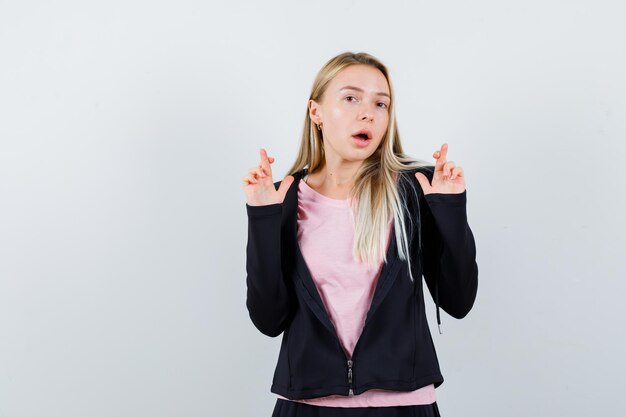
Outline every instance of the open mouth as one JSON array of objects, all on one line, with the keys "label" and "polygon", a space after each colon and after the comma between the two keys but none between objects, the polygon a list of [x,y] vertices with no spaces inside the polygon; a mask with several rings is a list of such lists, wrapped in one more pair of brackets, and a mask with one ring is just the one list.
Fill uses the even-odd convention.
[{"label": "open mouth", "polygon": [[364,129],[352,135],[353,142],[359,147],[364,148],[368,146],[372,138],[372,135],[370,131]]},{"label": "open mouth", "polygon": [[372,132],[367,129],[361,129],[353,134],[352,137],[358,140],[364,141],[368,141],[372,139]]}]

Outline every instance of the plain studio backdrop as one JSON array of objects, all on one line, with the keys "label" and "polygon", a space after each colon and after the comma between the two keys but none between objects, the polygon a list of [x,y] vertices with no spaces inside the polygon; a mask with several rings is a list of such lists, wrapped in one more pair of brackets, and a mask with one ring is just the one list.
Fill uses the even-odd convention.
[{"label": "plain studio backdrop", "polygon": [[336,1],[297,2],[125,1],[0,2],[0,417],[195,416],[270,416],[276,397],[269,391],[281,339],[265,337],[252,326],[245,305],[245,255],[247,224],[242,178],[257,163],[261,146],[276,158],[273,177],[281,180],[296,157],[311,84],[318,70],[331,57],[343,51],[370,52],[388,65],[394,85],[400,134],[407,154],[434,162],[432,151],[449,142],[449,158],[466,170],[468,220],[476,238],[479,287],[474,309],[461,321],[442,313],[443,335],[437,333],[433,300],[427,295],[427,312],[445,381],[436,393],[442,416],[624,416],[623,380],[626,348],[623,325],[626,284],[625,252],[626,56],[625,4],[620,1],[429,1],[412,2]]}]

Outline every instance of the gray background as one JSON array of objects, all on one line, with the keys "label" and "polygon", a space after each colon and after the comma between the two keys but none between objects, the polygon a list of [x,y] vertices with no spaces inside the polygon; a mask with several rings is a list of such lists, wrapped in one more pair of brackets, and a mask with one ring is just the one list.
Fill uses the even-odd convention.
[{"label": "gray background", "polygon": [[270,416],[275,399],[269,390],[280,341],[262,335],[251,324],[245,308],[245,253],[247,221],[241,179],[257,161],[260,146],[276,158],[274,177],[280,180],[296,156],[309,90],[317,71],[329,57],[346,50],[371,52],[389,66],[396,91],[399,127],[407,153],[427,160],[444,141],[450,144],[449,158],[465,168],[468,194],[468,216],[478,247],[479,289],[475,307],[463,321],[442,313],[443,335],[437,334],[432,300],[427,298],[429,319],[445,379],[436,396],[443,416],[621,416],[625,411],[623,301],[626,292],[624,259],[626,61],[623,1],[471,1],[394,2],[356,1],[277,2],[145,1],[0,2],[0,417],[41,416]]}]

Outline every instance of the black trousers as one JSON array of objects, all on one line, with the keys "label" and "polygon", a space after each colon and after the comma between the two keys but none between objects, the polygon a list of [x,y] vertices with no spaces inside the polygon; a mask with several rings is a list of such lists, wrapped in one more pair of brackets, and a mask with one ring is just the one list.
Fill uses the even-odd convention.
[{"label": "black trousers", "polygon": [[439,411],[436,402],[426,405],[396,406],[374,407],[329,407],[306,404],[277,398],[272,417],[440,417]]}]

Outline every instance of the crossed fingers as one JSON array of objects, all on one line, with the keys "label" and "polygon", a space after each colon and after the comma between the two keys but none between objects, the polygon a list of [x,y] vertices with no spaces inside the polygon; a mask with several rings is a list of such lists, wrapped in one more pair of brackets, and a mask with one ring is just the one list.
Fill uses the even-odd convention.
[{"label": "crossed fingers", "polygon": [[459,176],[463,176],[463,169],[460,167],[456,167],[454,161],[447,161],[448,143],[443,143],[441,149],[434,152],[433,157],[437,160],[435,166],[435,172],[441,171],[444,179],[454,179]]},{"label": "crossed fingers", "polygon": [[274,162],[274,157],[268,157],[265,149],[261,149],[260,152],[261,159],[261,163],[255,167],[251,168],[246,176],[242,178],[244,185],[247,185],[252,183],[254,184],[258,183],[258,178],[264,178],[271,175],[271,168],[270,164]]}]

